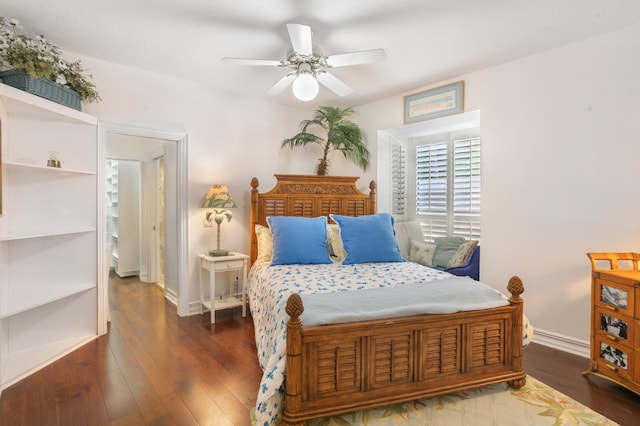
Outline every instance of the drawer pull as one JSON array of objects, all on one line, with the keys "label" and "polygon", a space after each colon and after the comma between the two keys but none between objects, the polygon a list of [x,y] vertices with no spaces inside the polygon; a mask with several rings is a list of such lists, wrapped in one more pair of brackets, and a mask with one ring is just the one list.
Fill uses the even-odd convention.
[{"label": "drawer pull", "polygon": [[614,366],[609,364],[605,364],[605,367],[609,369],[614,372],[617,372],[618,370],[618,368]]},{"label": "drawer pull", "polygon": [[618,307],[609,305],[605,305],[606,308],[612,311],[617,312],[618,312]]},{"label": "drawer pull", "polygon": [[607,334],[606,337],[611,340],[615,342],[618,342],[618,337],[611,335]]}]

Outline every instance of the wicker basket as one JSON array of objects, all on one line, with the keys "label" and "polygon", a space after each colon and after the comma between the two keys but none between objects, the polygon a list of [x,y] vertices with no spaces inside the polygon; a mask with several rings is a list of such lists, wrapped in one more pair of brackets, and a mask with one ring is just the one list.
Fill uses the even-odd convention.
[{"label": "wicker basket", "polygon": [[81,109],[81,102],[80,95],[73,90],[45,79],[33,79],[25,72],[16,70],[0,71],[0,77],[3,83],[8,85],[52,101],[80,111]]}]

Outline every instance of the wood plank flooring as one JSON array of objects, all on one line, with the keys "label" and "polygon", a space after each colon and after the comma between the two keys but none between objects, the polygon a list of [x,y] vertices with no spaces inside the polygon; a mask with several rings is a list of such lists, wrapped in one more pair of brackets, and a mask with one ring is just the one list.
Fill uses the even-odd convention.
[{"label": "wood plank flooring", "polygon": [[[216,325],[209,325],[209,314],[181,318],[176,315],[174,306],[167,302],[158,286],[140,283],[135,277],[122,279],[112,274],[110,294],[112,320],[109,334],[99,338],[3,391],[0,401],[0,426],[34,425],[111,425],[115,426],[142,425],[249,425],[249,411],[254,406],[261,374],[257,361],[253,324],[250,317],[242,318],[239,309],[216,313]],[[525,370],[533,376],[623,425],[638,424],[640,417],[640,396],[599,378],[585,378],[580,374],[588,364],[587,359],[533,344],[524,351]]]}]

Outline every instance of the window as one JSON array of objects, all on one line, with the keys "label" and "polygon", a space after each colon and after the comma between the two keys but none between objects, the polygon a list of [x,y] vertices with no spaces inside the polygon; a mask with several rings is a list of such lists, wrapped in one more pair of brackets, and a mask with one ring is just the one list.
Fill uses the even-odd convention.
[{"label": "window", "polygon": [[407,215],[405,220],[418,220],[422,222],[422,227],[427,241],[436,237],[453,236],[460,236],[470,239],[480,239],[480,128],[474,128],[410,139],[408,144],[415,153],[415,168],[406,167],[406,146],[400,143],[393,143],[390,150],[391,176],[391,210],[395,216],[404,216],[408,203],[411,207],[413,200],[407,200],[406,181],[415,179],[415,215]]},{"label": "window", "polygon": [[425,238],[431,241],[434,237],[458,235],[479,240],[480,232],[480,148],[480,110],[475,110],[459,114],[378,131],[377,138],[377,211],[392,213],[396,221],[422,221]]},{"label": "window", "polygon": [[442,236],[462,236],[468,239],[480,239],[480,200],[481,192],[480,145],[479,128],[435,135],[415,140],[416,218],[423,223],[423,229],[427,240]]}]

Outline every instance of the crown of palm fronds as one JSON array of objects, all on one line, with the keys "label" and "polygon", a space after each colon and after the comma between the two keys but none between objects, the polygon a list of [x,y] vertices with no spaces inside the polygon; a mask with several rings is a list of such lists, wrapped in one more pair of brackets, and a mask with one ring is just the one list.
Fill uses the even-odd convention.
[{"label": "crown of palm fronds", "polygon": [[[313,118],[309,120],[303,120],[300,124],[300,132],[291,138],[282,141],[281,148],[287,147],[291,148],[305,146],[311,143],[316,143],[323,146],[323,155],[316,168],[317,175],[322,176],[327,174],[329,163],[327,157],[330,152],[336,150],[341,152],[346,159],[359,166],[362,170],[366,170],[369,160],[369,152],[364,143],[360,127],[348,118],[356,112],[352,107],[343,108],[328,106],[320,106],[315,112]],[[318,127],[327,132],[326,140],[308,130],[314,127]]]}]

